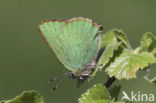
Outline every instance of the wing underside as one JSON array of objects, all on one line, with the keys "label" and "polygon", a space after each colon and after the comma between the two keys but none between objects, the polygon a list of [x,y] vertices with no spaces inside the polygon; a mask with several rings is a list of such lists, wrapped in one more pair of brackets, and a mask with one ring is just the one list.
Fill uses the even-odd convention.
[{"label": "wing underside", "polygon": [[65,67],[71,71],[77,72],[79,70],[85,69],[84,66],[85,65],[90,62],[93,57],[94,57],[96,52],[97,52],[98,47],[98,43],[99,39],[97,35],[98,32],[100,27],[89,20],[84,18],[78,18],[76,19],[72,19],[67,21],[51,20],[50,20],[43,22],[39,25],[39,29],[40,29],[42,35],[47,42],[50,48],[52,49],[56,56],[59,60]]}]

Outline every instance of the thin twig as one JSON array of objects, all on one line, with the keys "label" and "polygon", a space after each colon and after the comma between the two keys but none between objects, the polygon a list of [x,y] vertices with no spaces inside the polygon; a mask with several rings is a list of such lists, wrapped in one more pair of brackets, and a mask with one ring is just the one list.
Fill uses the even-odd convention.
[{"label": "thin twig", "polygon": [[115,82],[116,78],[115,77],[111,77],[111,79],[109,76],[109,78],[105,84],[104,85],[108,88]]}]

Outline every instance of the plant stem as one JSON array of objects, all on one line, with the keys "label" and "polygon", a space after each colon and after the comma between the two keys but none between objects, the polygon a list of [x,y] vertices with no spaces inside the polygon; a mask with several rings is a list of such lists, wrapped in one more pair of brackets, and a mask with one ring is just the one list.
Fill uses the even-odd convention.
[{"label": "plant stem", "polygon": [[108,88],[115,82],[116,78],[115,77],[111,77],[111,79],[109,76],[109,78],[105,84],[104,85]]}]

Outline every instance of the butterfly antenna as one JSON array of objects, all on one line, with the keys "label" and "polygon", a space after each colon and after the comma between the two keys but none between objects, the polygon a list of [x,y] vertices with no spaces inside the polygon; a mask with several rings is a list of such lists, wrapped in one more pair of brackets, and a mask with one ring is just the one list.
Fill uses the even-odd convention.
[{"label": "butterfly antenna", "polygon": [[66,74],[67,76],[67,73],[64,73],[64,74],[58,77],[58,78],[62,78],[60,80],[56,85],[56,86],[51,89],[51,92],[53,92],[58,88],[65,78],[66,76],[67,78]]},{"label": "butterfly antenna", "polygon": [[50,83],[58,79],[67,74],[68,73],[64,73],[62,74],[52,78],[48,81]]}]

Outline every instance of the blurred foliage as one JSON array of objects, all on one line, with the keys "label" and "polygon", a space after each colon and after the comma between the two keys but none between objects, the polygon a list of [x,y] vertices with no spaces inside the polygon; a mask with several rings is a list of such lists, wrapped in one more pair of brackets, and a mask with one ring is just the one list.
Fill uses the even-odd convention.
[{"label": "blurred foliage", "polygon": [[13,99],[4,101],[0,101],[0,103],[44,103],[43,100],[43,99],[38,92],[34,91],[24,91],[23,93]]},{"label": "blurred foliage", "polygon": [[146,51],[151,53],[156,56],[156,38],[153,34],[152,36],[152,33],[149,32],[145,33],[142,37],[141,42],[140,46],[141,44],[140,49],[140,51]]},{"label": "blurred foliage", "polygon": [[155,77],[150,81],[155,84],[156,84],[156,77]]}]

